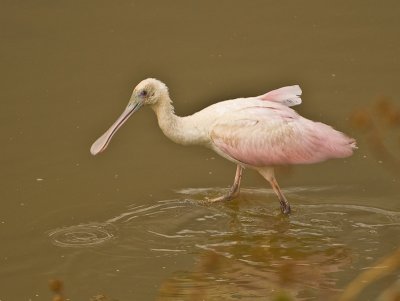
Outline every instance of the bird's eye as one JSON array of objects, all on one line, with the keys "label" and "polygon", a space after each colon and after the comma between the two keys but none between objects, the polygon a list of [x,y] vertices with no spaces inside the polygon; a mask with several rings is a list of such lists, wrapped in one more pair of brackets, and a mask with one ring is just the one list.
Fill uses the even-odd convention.
[{"label": "bird's eye", "polygon": [[142,97],[146,97],[148,93],[146,90],[143,90],[138,94]]}]

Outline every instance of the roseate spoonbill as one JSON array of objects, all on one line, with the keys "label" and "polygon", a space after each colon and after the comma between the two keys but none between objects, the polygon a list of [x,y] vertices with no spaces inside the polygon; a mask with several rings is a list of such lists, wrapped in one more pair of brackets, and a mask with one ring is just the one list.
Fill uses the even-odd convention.
[{"label": "roseate spoonbill", "polygon": [[353,149],[357,148],[355,140],[325,124],[312,121],[301,116],[289,107],[302,103],[300,96],[302,92],[298,85],[284,87],[256,97],[240,98],[220,102],[212,105],[190,116],[182,117],[175,115],[174,110],[167,86],[159,80],[150,78],[142,81],[135,87],[126,109],[111,127],[99,138],[92,144],[90,151],[94,156],[105,149],[116,132],[131,115],[142,107],[147,105],[151,107],[157,116],[159,126],[165,135],[173,141],[183,145],[204,145],[237,165],[236,173],[233,185],[226,195],[209,201],[219,201],[230,200],[238,196],[243,168],[255,169],[268,181],[279,199],[282,213],[289,214],[291,209],[274,176],[274,166],[292,164],[306,164],[319,162],[332,158],[343,158],[352,155]]}]

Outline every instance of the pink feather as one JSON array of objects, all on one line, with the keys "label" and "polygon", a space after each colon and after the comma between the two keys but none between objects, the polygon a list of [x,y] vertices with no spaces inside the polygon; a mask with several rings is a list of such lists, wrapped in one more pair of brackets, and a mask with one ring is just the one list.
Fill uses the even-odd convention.
[{"label": "pink feather", "polygon": [[236,160],[252,166],[267,166],[291,164],[306,164],[319,162],[332,158],[342,158],[350,156],[356,147],[355,140],[348,137],[342,133],[325,124],[309,120],[299,115],[291,109],[283,105],[270,103],[268,107],[248,107],[216,122],[211,131],[211,138],[217,148]]},{"label": "pink feather", "polygon": [[293,85],[295,86],[289,86],[280,88],[269,92],[265,94],[258,97],[259,99],[281,103],[287,106],[293,106],[301,104],[302,100],[301,101],[300,95],[302,94],[302,90],[301,89],[298,85]]}]

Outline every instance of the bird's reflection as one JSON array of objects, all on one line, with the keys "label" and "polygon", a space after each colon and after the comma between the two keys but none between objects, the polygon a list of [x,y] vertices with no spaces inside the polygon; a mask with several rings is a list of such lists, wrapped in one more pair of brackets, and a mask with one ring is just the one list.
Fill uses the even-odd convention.
[{"label": "bird's reflection", "polygon": [[327,236],[304,225],[293,224],[289,219],[279,214],[273,215],[260,211],[249,211],[239,208],[241,203],[246,202],[242,199],[237,202],[233,202],[228,205],[230,214],[229,233],[211,241],[204,241],[198,244],[200,251],[192,270],[177,272],[161,284],[158,301],[183,299],[184,300],[231,300],[251,298],[253,300],[277,300],[284,295],[287,300],[311,300],[317,299],[333,300],[337,293],[337,278],[333,275],[351,262],[351,252],[342,245],[333,243],[334,238]]}]

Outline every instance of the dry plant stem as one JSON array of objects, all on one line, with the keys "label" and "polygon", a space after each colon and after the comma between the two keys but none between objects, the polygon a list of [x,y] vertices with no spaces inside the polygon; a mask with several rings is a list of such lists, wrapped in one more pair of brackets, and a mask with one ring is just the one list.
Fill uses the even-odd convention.
[{"label": "dry plant stem", "polygon": [[349,301],[356,300],[355,298],[369,285],[374,282],[400,268],[400,248],[390,255],[378,261],[375,266],[363,272],[354,279],[346,288],[342,295],[338,301]]}]

